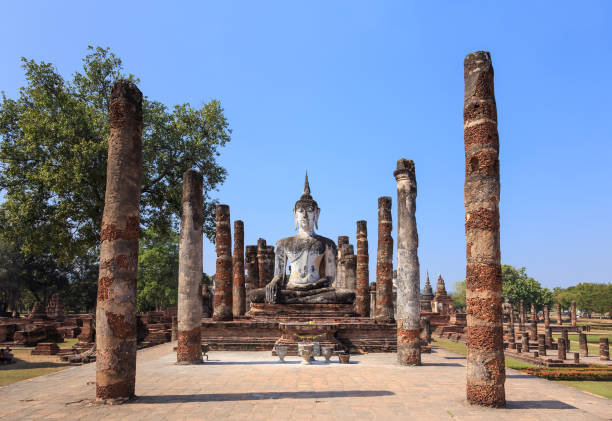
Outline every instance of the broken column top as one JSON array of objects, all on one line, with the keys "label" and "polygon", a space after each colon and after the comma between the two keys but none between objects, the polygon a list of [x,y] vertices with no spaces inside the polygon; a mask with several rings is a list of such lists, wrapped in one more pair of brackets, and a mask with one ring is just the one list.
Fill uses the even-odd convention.
[{"label": "broken column top", "polygon": [[202,196],[202,192],[203,176],[201,172],[197,170],[193,169],[187,169],[183,174],[183,181],[182,202],[186,202],[190,201],[199,196],[200,197]]},{"label": "broken column top", "polygon": [[122,97],[126,99],[127,101],[135,103],[142,103],[142,94],[138,87],[131,81],[124,79],[117,79],[113,84],[111,91],[110,98],[111,102],[116,99]]},{"label": "broken column top", "polygon": [[262,238],[259,238],[257,242],[257,248],[260,249],[265,249],[267,247],[266,240]]},{"label": "broken column top", "polygon": [[360,233],[367,234],[367,221],[363,220],[359,220],[361,221],[357,221],[357,232]]},{"label": "broken column top", "polygon": [[402,158],[397,161],[397,168],[393,174],[396,180],[407,176],[411,181],[415,181],[415,170],[414,161]]},{"label": "broken column top", "polygon": [[339,249],[341,246],[346,244],[347,246],[349,243],[349,237],[347,236],[338,236],[338,243],[337,245]]}]

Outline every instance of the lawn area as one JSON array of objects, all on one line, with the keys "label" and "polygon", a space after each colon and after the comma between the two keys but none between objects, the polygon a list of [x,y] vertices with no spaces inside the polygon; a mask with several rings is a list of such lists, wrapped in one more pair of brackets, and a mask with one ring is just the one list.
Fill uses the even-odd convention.
[{"label": "lawn area", "polygon": [[35,377],[51,373],[69,368],[72,364],[61,362],[57,356],[37,356],[30,355],[31,349],[24,349],[22,350],[13,350],[12,352],[17,362],[14,364],[0,366],[0,387],[13,383]]},{"label": "lawn area", "polygon": [[612,381],[556,381],[556,383],[560,383],[571,387],[605,397],[612,400]]},{"label": "lawn area", "polygon": [[64,348],[62,349],[71,348],[78,342],[78,339],[76,338],[67,338],[63,343],[59,343],[57,344],[59,348]]},{"label": "lawn area", "polygon": [[[556,382],[611,399],[612,399],[612,381],[556,381]],[[451,341],[440,338],[432,338],[434,344],[446,349],[463,355],[467,354],[466,344]],[[505,358],[506,367],[518,370],[529,368],[534,366],[525,362],[514,360],[515,359]],[[578,344],[571,343],[571,347],[575,345],[578,349]],[[591,351],[591,346],[589,346],[589,351]]]}]

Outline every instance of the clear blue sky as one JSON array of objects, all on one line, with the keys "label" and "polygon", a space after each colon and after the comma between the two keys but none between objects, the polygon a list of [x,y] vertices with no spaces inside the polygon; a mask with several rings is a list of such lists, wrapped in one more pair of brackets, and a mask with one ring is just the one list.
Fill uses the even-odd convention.
[{"label": "clear blue sky", "polygon": [[[377,197],[387,195],[396,198],[393,170],[398,157],[415,160],[418,185],[417,216],[422,283],[428,268],[432,277],[442,274],[450,288],[465,276],[463,120],[463,59],[470,51],[487,50],[492,54],[499,122],[501,174],[501,263],[527,267],[528,273],[548,287],[567,286],[581,281],[612,282],[612,145],[612,1],[561,2],[557,1],[496,2],[441,1],[430,7],[431,2],[360,2],[356,1],[262,2],[128,2],[39,1],[1,3],[0,89],[13,98],[24,83],[20,56],[54,63],[65,78],[80,67],[87,45],[109,46],[124,62],[125,70],[140,77],[143,94],[170,105],[187,101],[197,106],[214,97],[222,101],[234,135],[220,158],[230,175],[215,196],[231,207],[231,218],[244,220],[247,245],[264,236],[270,244],[293,233],[292,209],[302,190],[304,171],[308,169],[313,195],[322,209],[318,232],[335,240],[338,235],[350,235],[354,244],[357,219],[368,220],[372,281],[375,275]],[[205,243],[205,272],[214,274],[214,248]]]}]

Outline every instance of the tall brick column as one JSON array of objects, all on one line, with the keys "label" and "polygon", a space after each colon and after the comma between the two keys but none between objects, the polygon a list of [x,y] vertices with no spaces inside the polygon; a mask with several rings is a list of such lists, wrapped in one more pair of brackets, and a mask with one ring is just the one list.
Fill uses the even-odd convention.
[{"label": "tall brick column", "polygon": [[587,357],[588,355],[588,345],[587,338],[586,334],[581,332],[580,334],[579,332],[579,345],[580,353],[583,357]]},{"label": "tall brick column", "polygon": [[418,256],[418,234],[415,214],[416,208],[417,187],[414,164],[413,160],[399,159],[394,173],[397,183],[398,225],[397,244],[397,346],[398,362],[403,365],[421,365],[420,335],[420,270]]},{"label": "tall brick column", "polygon": [[376,289],[376,282],[375,282],[370,285],[370,318],[375,319],[376,315],[376,296],[377,298]]},{"label": "tall brick column", "polygon": [[535,341],[537,340],[537,314],[535,308],[535,304],[531,303],[531,319],[529,329],[530,340]]},{"label": "tall brick column", "polygon": [[134,396],[135,386],[137,338],[136,331],[136,311],[139,222],[139,210],[142,170],[142,93],[133,83],[126,80],[117,80],[111,88],[109,114],[110,126],[105,203],[101,227],[100,259],[96,316],[96,339],[97,349],[96,372],[96,397],[98,401],[130,399]]},{"label": "tall brick column", "polygon": [[557,323],[558,325],[562,325],[563,324],[562,317],[561,307],[560,304],[558,304],[556,305],[557,319]]},{"label": "tall brick column", "polygon": [[345,288],[352,291],[356,291],[356,255],[354,254],[354,250],[353,245],[346,246],[346,253],[344,257],[345,264],[344,267],[344,274]]},{"label": "tall brick column", "polygon": [[[259,288],[259,268],[257,256],[257,245],[250,245],[246,247],[246,256],[245,254],[247,276],[246,281],[246,289],[247,297],[249,292],[253,289]],[[251,303],[247,303],[247,312],[249,308],[250,304]]]},{"label": "tall brick column", "polygon": [[610,360],[609,353],[609,341],[607,337],[603,337],[601,338],[600,339],[600,360],[605,361],[606,361]]},{"label": "tall brick column", "polygon": [[203,215],[203,196],[202,192],[203,178],[201,173],[190,168],[183,175],[182,208],[179,250],[178,303],[177,309],[178,325],[177,364],[197,364],[202,362],[201,336],[202,302],[201,289],[203,266],[203,237],[202,233]]},{"label": "tall brick column", "polygon": [[526,318],[526,314],[523,300],[520,300],[519,309],[519,329],[521,332],[525,330]]},{"label": "tall brick column", "polygon": [[266,245],[266,240],[262,238],[258,238],[257,249],[258,272],[259,276],[259,288],[263,288],[272,280],[274,272],[274,247]]},{"label": "tall brick column", "polygon": [[552,349],[553,345],[552,333],[552,329],[553,328],[549,327],[545,329],[545,339],[547,348],[548,348]]},{"label": "tall brick column", "polygon": [[499,171],[499,141],[497,129],[497,116],[493,82],[494,74],[489,53],[481,51],[467,55],[464,64],[465,92],[464,103],[465,177],[464,195],[466,216],[465,220],[467,260],[466,275],[467,323],[468,327],[467,350],[467,400],[473,404],[497,407],[505,407],[505,367],[503,347],[502,302],[501,295],[502,285],[500,255],[499,216],[498,206],[500,194]]},{"label": "tall brick column", "polygon": [[214,301],[213,320],[218,321],[229,321],[233,319],[232,306],[232,282],[232,266],[231,243],[230,210],[228,205],[216,205],[216,253],[217,251],[215,282]]},{"label": "tall brick column", "polygon": [[239,317],[245,315],[246,303],[245,276],[244,249],[244,223],[240,220],[236,220],[234,223],[234,250],[232,258],[233,258],[233,291],[232,295],[233,303],[232,305],[233,317]]},{"label": "tall brick column", "polygon": [[357,250],[356,273],[356,282],[357,286],[356,297],[356,312],[359,317],[368,317],[369,315],[370,300],[369,287],[369,257],[367,231],[367,221],[363,220],[357,222]]},{"label": "tall brick column", "polygon": [[544,316],[544,324],[545,328],[548,328],[550,325],[550,318],[549,309],[548,305],[545,305],[543,310]]},{"label": "tall brick column", "polygon": [[572,301],[571,304],[571,326],[576,328],[577,324],[576,303],[576,301]]},{"label": "tall brick column", "polygon": [[509,319],[510,317],[508,328],[509,341],[510,345],[510,349],[514,349],[515,338],[514,317],[514,310],[512,304],[510,304],[510,310]]},{"label": "tall brick column", "polygon": [[391,322],[394,320],[393,296],[392,286],[393,270],[392,256],[393,252],[393,239],[391,236],[392,227],[391,206],[391,197],[380,197],[378,200],[378,249],[377,254],[376,285],[376,320],[380,321]]}]

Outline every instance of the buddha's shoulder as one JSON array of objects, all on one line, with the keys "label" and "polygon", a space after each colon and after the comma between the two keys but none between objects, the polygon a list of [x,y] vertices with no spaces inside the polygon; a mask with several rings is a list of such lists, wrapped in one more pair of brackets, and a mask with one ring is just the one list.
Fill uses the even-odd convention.
[{"label": "buddha's shoulder", "polygon": [[276,247],[291,248],[289,249],[297,248],[301,247],[309,243],[317,243],[323,246],[331,248],[336,249],[334,241],[326,237],[316,234],[311,237],[305,237],[295,236],[287,237],[277,241]]}]

